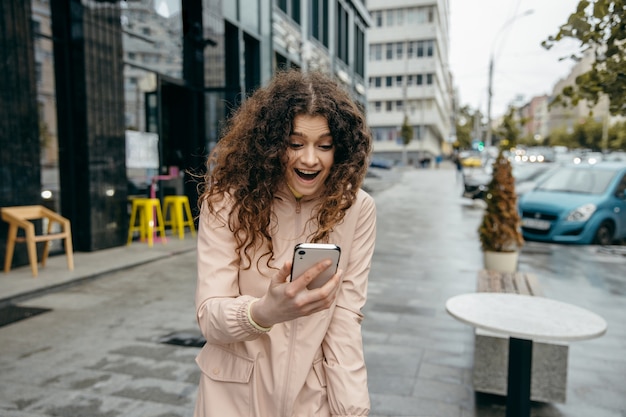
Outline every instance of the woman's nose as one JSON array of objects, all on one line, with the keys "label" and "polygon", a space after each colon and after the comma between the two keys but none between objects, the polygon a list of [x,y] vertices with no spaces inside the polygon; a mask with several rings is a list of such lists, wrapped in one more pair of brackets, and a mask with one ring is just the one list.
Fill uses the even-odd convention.
[{"label": "woman's nose", "polygon": [[311,165],[311,166],[315,164],[317,160],[317,155],[314,147],[310,146],[312,147],[305,147],[301,156],[301,159],[304,164]]}]

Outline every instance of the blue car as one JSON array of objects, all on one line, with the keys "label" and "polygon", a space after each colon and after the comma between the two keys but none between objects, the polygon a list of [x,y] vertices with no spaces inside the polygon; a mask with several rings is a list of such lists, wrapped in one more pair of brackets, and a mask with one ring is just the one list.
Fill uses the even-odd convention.
[{"label": "blue car", "polygon": [[527,240],[560,243],[609,245],[615,241],[626,238],[626,162],[600,162],[595,164],[566,165],[556,169],[532,190],[520,197],[518,204],[522,225],[523,236]]}]

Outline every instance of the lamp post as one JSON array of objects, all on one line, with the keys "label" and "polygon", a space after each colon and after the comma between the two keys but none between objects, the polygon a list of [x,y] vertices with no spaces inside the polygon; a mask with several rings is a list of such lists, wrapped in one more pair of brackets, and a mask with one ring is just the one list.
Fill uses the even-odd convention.
[{"label": "lamp post", "polygon": [[493,79],[494,57],[495,46],[500,34],[516,20],[525,16],[532,14],[535,10],[530,9],[522,13],[514,16],[505,22],[496,34],[492,46],[490,56],[488,82],[488,105],[487,114],[488,118],[487,129],[487,136],[485,139],[485,146],[492,146],[492,122],[491,113],[493,90]]}]

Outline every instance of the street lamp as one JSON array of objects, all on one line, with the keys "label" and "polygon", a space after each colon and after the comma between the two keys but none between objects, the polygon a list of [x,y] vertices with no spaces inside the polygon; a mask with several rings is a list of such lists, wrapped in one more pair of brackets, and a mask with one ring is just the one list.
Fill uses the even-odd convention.
[{"label": "street lamp", "polygon": [[494,53],[495,47],[498,37],[501,33],[505,29],[516,20],[525,16],[532,14],[535,10],[530,9],[526,11],[511,18],[507,21],[504,24],[499,30],[496,35],[493,42],[490,54],[489,70],[488,85],[488,106],[487,113],[488,119],[487,132],[487,136],[485,140],[485,146],[492,146],[492,122],[491,113],[493,90],[493,77],[494,57]]}]

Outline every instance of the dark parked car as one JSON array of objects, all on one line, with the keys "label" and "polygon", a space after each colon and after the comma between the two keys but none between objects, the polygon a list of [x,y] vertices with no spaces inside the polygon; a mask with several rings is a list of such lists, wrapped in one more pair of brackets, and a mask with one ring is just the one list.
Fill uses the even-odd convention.
[{"label": "dark parked car", "polygon": [[[543,175],[554,168],[555,164],[551,163],[531,163],[512,163],[512,170],[515,180],[516,192],[520,195],[522,190],[524,192],[534,187],[537,181],[541,179]],[[464,176],[464,188],[463,197],[474,199],[485,199],[486,190],[491,178],[491,164],[483,169],[467,171]]]},{"label": "dark parked car", "polygon": [[567,165],[557,168],[551,174],[532,190],[523,195],[518,202],[522,223],[523,236],[527,240],[560,243],[591,244],[609,245],[617,240],[626,239],[626,162],[601,162],[594,164]]}]

